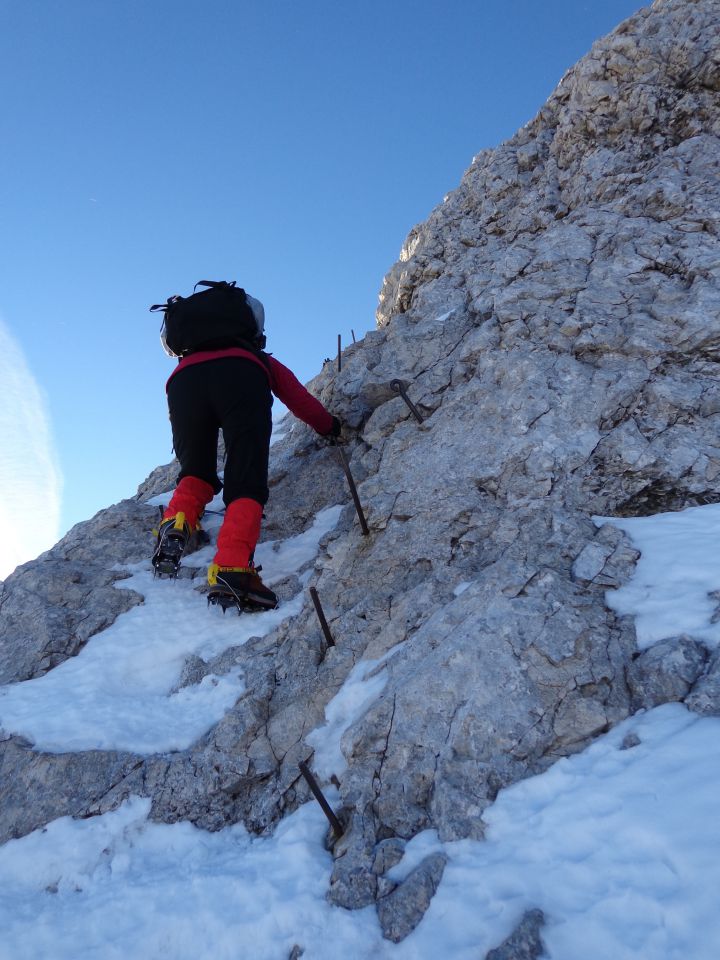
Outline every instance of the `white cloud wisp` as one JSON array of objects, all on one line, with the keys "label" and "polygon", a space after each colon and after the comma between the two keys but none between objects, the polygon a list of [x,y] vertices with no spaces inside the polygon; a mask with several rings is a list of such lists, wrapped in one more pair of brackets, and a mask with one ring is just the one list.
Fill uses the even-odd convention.
[{"label": "white cloud wisp", "polygon": [[21,348],[0,318],[0,580],[4,579],[20,564],[32,559],[53,545],[59,536],[62,478],[54,448],[46,402],[40,389],[28,367]]}]

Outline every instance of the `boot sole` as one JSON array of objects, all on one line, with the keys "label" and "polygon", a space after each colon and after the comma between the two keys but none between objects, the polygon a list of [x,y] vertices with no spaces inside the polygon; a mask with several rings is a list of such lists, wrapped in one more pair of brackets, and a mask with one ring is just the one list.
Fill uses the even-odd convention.
[{"label": "boot sole", "polygon": [[237,594],[218,589],[213,589],[207,595],[208,605],[220,606],[224,614],[229,607],[237,609],[238,613],[247,612],[265,612],[276,608],[279,603],[261,599],[249,594]]},{"label": "boot sole", "polygon": [[153,559],[152,564],[156,575],[176,578],[178,574],[180,566],[180,562],[167,558],[159,558],[157,559]]},{"label": "boot sole", "polygon": [[185,540],[170,534],[165,537],[161,545],[159,545],[152,559],[152,566],[157,574],[166,576],[177,577],[181,559],[185,550],[186,544]]}]

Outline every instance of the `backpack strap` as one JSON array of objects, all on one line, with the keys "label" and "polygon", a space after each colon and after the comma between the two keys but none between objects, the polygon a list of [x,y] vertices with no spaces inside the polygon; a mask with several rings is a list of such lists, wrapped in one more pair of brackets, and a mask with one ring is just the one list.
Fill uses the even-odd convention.
[{"label": "backpack strap", "polygon": [[[217,281],[201,280],[196,283],[193,289],[195,291],[200,285],[212,289],[223,288],[236,288],[240,293],[245,294],[245,290],[236,287],[236,281]],[[169,305],[182,298],[178,294],[169,298],[165,304],[155,304],[149,308],[150,312],[161,311],[166,311]]]},{"label": "backpack strap", "polygon": [[269,356],[256,344],[243,338],[237,337],[224,337],[202,342],[185,353],[184,356],[191,355],[194,353],[229,349],[235,347],[239,348],[251,353],[258,358],[271,374],[271,368]]},{"label": "backpack strap", "polygon": [[150,312],[154,312],[161,311],[165,312],[169,306],[181,298],[179,295],[175,295],[167,299],[165,304],[158,304],[152,305],[149,309]]},{"label": "backpack strap", "polygon": [[[193,289],[196,290],[198,286],[202,286],[210,288],[224,288],[222,287],[232,288],[236,288],[236,281],[215,281],[201,280],[196,283]],[[244,289],[239,291],[244,293]]]}]

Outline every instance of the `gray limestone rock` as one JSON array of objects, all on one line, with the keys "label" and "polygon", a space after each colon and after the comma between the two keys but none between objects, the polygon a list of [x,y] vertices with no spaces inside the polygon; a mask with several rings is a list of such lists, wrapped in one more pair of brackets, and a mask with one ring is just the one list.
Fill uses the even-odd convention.
[{"label": "gray limestone rock", "polygon": [[42,675],[69,657],[77,654],[92,636],[111,625],[120,614],[142,602],[142,597],[130,590],[117,588],[116,584],[130,574],[119,565],[143,559],[152,548],[152,528],[155,516],[153,509],[129,500],[99,513],[91,520],[77,525],[54,547],[37,560],[20,567],[0,585],[0,683],[15,682]]},{"label": "gray limestone rock", "polygon": [[642,742],[637,733],[633,731],[625,735],[620,746],[620,750],[627,750],[632,749],[637,746]]},{"label": "gray limestone rock", "polygon": [[545,916],[541,910],[535,909],[526,912],[517,928],[500,946],[489,951],[486,955],[485,960],[539,960],[545,953],[541,937],[541,931],[545,923]]},{"label": "gray limestone rock", "polygon": [[592,541],[585,546],[574,562],[572,568],[573,577],[578,580],[594,581],[603,570],[613,550],[610,546]]},{"label": "gray limestone rock", "polygon": [[382,841],[378,844],[375,850],[375,855],[372,868],[374,873],[381,875],[385,874],[403,858],[406,842],[397,837],[393,837]]},{"label": "gray limestone rock", "polygon": [[442,853],[433,853],[424,859],[392,893],[378,900],[377,910],[383,936],[397,944],[410,934],[421,921],[441,881],[447,861],[446,855]]},{"label": "gray limestone rock", "polygon": [[333,847],[334,867],[328,893],[329,900],[336,905],[351,909],[368,906],[377,900],[379,878],[374,869],[374,853],[373,848],[374,834],[372,818],[352,809],[345,833]]},{"label": "gray limestone rock", "polygon": [[632,696],[633,709],[650,708],[666,702],[683,701],[704,670],[708,659],[707,649],[703,643],[686,636],[665,639],[657,643],[643,652],[632,661],[627,672],[628,685]]},{"label": "gray limestone rock", "polygon": [[114,804],[106,805],[105,799],[126,785],[128,793],[139,784],[143,759],[129,754],[101,751],[81,753],[49,754],[34,751],[31,744],[19,737],[3,738],[0,733],[0,843],[26,834],[61,816],[87,817],[111,808]]},{"label": "gray limestone rock", "polygon": [[700,715],[711,716],[720,716],[720,653],[716,650],[710,659],[705,673],[697,680],[688,696],[686,696],[684,702],[692,710]]}]

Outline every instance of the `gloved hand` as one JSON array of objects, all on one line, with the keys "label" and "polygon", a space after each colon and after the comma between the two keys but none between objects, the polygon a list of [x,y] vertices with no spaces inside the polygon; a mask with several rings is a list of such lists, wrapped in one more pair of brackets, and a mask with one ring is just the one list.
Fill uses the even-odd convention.
[{"label": "gloved hand", "polygon": [[337,417],[333,416],[333,422],[331,430],[325,435],[333,438],[337,438],[341,435],[342,427],[342,422]]}]

